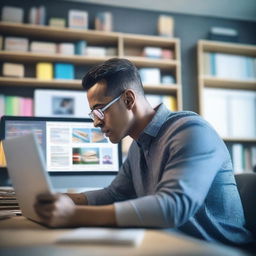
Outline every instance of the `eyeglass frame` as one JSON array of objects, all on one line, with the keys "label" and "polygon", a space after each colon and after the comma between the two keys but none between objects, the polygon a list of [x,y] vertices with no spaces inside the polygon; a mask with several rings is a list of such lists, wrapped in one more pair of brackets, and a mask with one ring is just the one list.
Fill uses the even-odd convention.
[{"label": "eyeglass frame", "polygon": [[[95,120],[95,115],[98,119],[103,120],[104,120],[104,111],[105,111],[116,102],[121,98],[122,94],[119,95],[119,96],[115,98],[102,108],[95,109],[91,110],[90,114],[89,112],[89,116],[94,122]],[[95,114],[94,113],[94,112],[99,113],[99,115]]]}]

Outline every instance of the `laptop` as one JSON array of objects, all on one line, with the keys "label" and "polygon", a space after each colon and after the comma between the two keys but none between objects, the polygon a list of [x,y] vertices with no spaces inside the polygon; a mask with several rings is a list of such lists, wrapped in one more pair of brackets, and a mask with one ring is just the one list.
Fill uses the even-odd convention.
[{"label": "laptop", "polygon": [[50,173],[50,175],[67,174],[115,174],[117,173],[122,162],[121,144],[112,144],[104,135],[99,128],[95,128],[91,119],[83,118],[44,117],[23,117],[5,116],[1,118],[0,127],[0,140],[6,139],[34,132],[42,151],[46,171]]}]

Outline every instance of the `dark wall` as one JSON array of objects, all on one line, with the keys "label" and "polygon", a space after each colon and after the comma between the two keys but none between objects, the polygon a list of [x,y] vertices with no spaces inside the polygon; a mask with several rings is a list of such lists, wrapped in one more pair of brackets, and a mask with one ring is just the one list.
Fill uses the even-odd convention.
[{"label": "dark wall", "polygon": [[[25,11],[25,22],[27,21],[28,13],[28,9],[32,6],[46,5],[47,18],[54,17],[68,18],[68,9],[74,9],[85,10],[89,12],[89,28],[94,29],[93,21],[96,13],[102,11],[108,11],[112,12],[114,21],[114,31],[119,32],[135,33],[140,34],[156,35],[157,21],[159,14],[165,14],[173,16],[175,21],[175,37],[180,38],[181,44],[182,72],[183,100],[183,108],[187,110],[197,111],[198,106],[197,91],[197,71],[196,48],[197,41],[201,39],[207,39],[209,30],[213,26],[218,26],[232,28],[236,29],[239,34],[239,42],[246,44],[252,44],[256,45],[256,22],[252,22],[215,18],[201,16],[187,15],[160,12],[139,10],[126,8],[121,8],[99,5],[54,0],[50,1],[28,0],[25,1],[11,0],[6,1],[0,0],[0,7],[5,5],[22,7]],[[79,187],[83,184],[86,186],[103,186],[109,182],[114,176],[86,177],[82,183],[80,177],[72,176],[66,176],[64,177],[53,177],[52,180],[57,187],[75,186]]]}]

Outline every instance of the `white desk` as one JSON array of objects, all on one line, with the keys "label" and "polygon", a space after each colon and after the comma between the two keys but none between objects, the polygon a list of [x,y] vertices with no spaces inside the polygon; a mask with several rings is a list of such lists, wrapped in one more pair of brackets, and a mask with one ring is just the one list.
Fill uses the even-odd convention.
[{"label": "white desk", "polygon": [[101,255],[108,256],[121,256],[125,255],[129,256],[138,255],[150,255],[154,256],[169,255],[193,255],[198,256],[202,255],[206,256],[217,255],[234,256],[241,255],[247,255],[239,250],[237,250],[226,246],[216,245],[199,240],[173,233],[168,233],[155,230],[147,230],[143,241],[140,246],[136,247],[129,246],[103,245],[83,245],[59,244],[55,243],[56,238],[61,234],[71,231],[73,229],[49,229],[31,221],[30,221],[23,217],[13,217],[5,220],[0,220],[0,255],[6,256],[13,255],[18,256],[22,255],[27,256],[34,255],[39,256],[43,255],[66,256],[87,256],[85,255],[94,256]]}]

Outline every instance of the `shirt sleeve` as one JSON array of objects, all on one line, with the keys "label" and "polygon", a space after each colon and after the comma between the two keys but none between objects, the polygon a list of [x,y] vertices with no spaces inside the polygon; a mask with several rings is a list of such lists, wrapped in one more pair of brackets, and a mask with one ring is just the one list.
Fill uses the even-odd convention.
[{"label": "shirt sleeve", "polygon": [[227,154],[223,142],[212,128],[203,122],[190,121],[183,124],[173,133],[172,133],[164,146],[169,148],[169,152],[163,174],[157,186],[156,193],[151,195],[124,202],[115,203],[116,216],[118,225],[123,226],[158,227],[178,227],[185,223],[196,213],[203,203],[212,184],[216,174],[223,164],[223,160]]},{"label": "shirt sleeve", "polygon": [[121,167],[117,175],[110,185],[106,188],[99,190],[94,191],[90,191],[83,193],[86,195],[88,202],[89,205],[101,205],[112,204],[112,203],[131,199],[136,197],[136,196],[132,182],[132,181],[129,162],[129,155],[127,159]]}]

